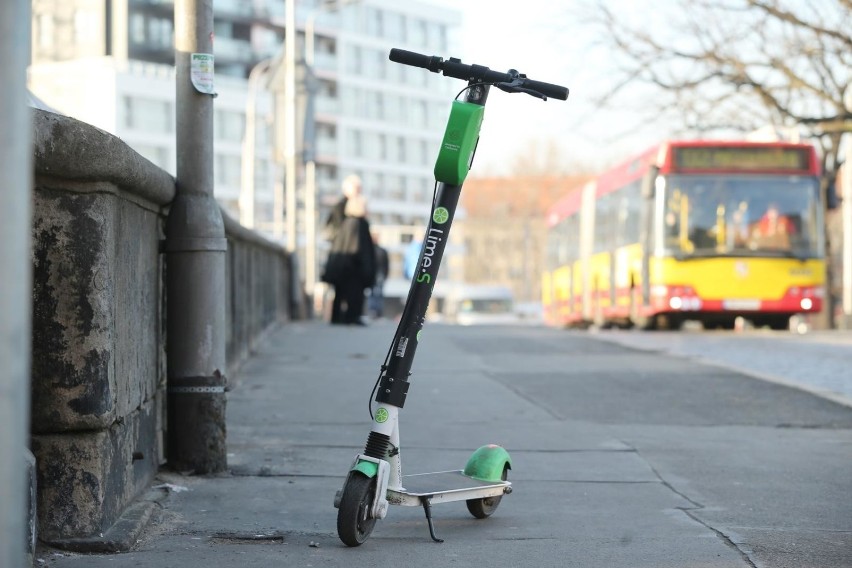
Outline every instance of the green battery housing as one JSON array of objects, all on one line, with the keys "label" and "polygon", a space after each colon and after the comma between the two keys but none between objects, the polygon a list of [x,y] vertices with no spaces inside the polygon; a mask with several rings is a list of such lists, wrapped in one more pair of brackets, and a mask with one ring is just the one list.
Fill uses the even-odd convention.
[{"label": "green battery housing", "polygon": [[484,106],[460,101],[454,101],[434,170],[436,181],[453,185],[461,185],[467,176],[478,138],[484,114]]}]

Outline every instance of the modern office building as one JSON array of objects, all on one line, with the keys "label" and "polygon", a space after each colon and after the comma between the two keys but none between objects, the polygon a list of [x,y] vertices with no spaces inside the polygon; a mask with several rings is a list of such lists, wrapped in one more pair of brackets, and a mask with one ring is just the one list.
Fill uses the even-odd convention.
[{"label": "modern office building", "polygon": [[[393,260],[394,271],[398,273],[406,240],[421,233],[431,204],[433,185],[432,170],[451,99],[461,85],[428,72],[392,63],[387,56],[391,46],[446,56],[457,51],[453,38],[460,27],[461,12],[425,1],[365,0],[295,0],[298,74],[302,78],[307,46],[313,43],[313,74],[316,78],[315,118],[317,191],[320,224],[326,208],[339,197],[341,180],[351,172],[361,175],[369,202],[369,214]],[[59,111],[116,134],[145,157],[175,174],[174,0],[33,0],[31,91]],[[283,185],[282,128],[280,67],[285,35],[285,0],[217,0],[213,3],[215,26],[215,196],[235,218],[240,218],[240,193],[254,181],[255,228],[273,234],[273,204]],[[247,126],[255,131],[253,163],[245,162],[243,150]],[[306,190],[303,164],[297,160],[297,189],[300,216]],[[304,85],[300,80],[297,128],[299,140],[303,131]],[[270,70],[255,83],[248,80],[252,70],[268,64]],[[304,218],[298,218],[299,247],[304,245]]]}]

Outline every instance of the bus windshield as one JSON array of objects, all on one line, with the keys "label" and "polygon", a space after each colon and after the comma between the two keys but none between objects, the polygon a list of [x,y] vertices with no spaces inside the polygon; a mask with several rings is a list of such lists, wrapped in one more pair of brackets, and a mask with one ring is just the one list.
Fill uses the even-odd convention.
[{"label": "bus windshield", "polygon": [[666,179],[657,228],[658,244],[662,244],[663,253],[681,258],[715,256],[790,256],[800,258],[817,258],[823,255],[823,237],[820,231],[822,213],[819,202],[819,187],[816,178],[799,176],[732,175],[728,176],[670,175]]}]

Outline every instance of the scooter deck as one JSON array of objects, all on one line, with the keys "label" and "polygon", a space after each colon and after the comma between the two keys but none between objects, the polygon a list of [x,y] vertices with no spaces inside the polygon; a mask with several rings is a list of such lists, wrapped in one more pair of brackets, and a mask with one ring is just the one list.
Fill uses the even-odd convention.
[{"label": "scooter deck", "polygon": [[437,501],[454,501],[503,495],[508,492],[511,483],[507,481],[482,481],[474,479],[464,474],[462,470],[454,470],[438,472],[408,475],[402,477],[403,489],[388,489],[388,498],[393,504],[412,505],[419,505],[421,497],[427,497]]}]

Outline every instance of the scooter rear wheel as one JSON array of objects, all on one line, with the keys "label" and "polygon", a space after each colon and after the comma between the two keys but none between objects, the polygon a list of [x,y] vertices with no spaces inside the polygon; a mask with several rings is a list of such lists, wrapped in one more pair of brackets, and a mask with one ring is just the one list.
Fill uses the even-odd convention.
[{"label": "scooter rear wheel", "polygon": [[[469,511],[475,518],[482,519],[489,517],[495,512],[502,499],[502,495],[499,496],[489,497],[478,499],[471,499],[466,501],[466,504]],[[507,480],[507,475],[508,469],[504,467],[501,478],[503,481]]]},{"label": "scooter rear wheel", "polygon": [[359,472],[352,472],[344,488],[338,511],[337,522],[338,535],[342,542],[348,546],[354,547],[363,544],[371,533],[377,520],[370,516],[370,510],[375,497],[376,487],[375,479],[367,477]]}]

